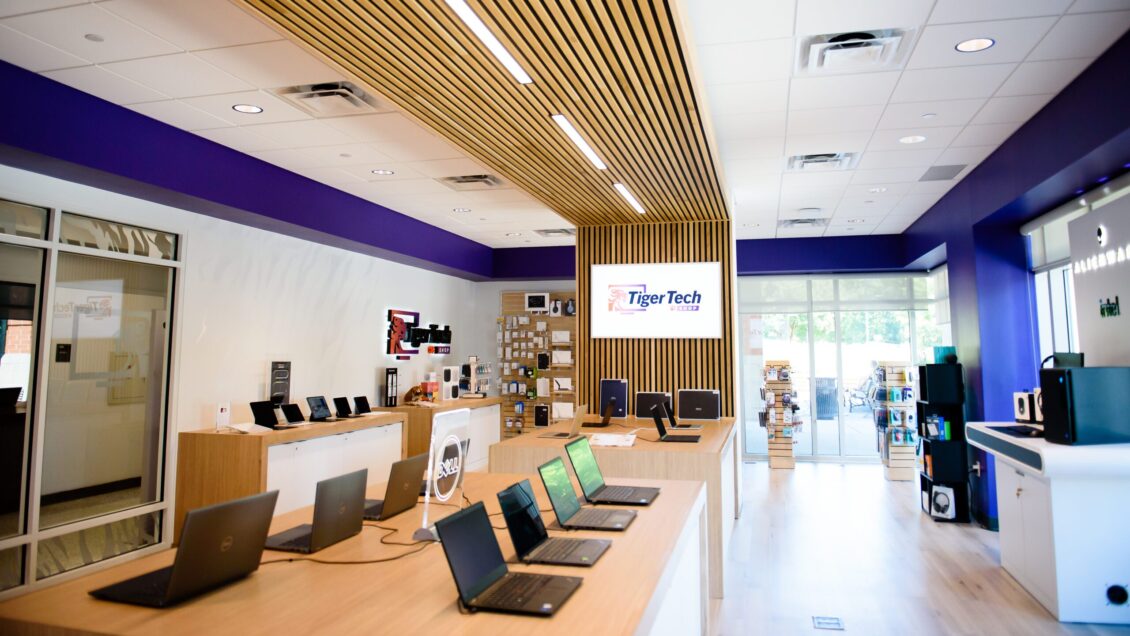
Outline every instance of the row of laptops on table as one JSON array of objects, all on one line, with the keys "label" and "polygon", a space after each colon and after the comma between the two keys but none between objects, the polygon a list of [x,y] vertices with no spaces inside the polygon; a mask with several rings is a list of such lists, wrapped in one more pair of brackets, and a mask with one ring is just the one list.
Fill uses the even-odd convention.
[{"label": "row of laptops on table", "polygon": [[[360,533],[363,519],[386,520],[415,506],[428,457],[423,454],[393,463],[384,500],[364,500],[367,470],[361,470],[318,482],[312,521],[271,536],[267,535],[279,491],[272,491],[187,512],[179,547],[173,565],[89,592],[98,599],[156,607],[170,606],[247,576],[258,569],[264,549],[313,553]],[[435,523],[462,602],[467,606],[498,611],[550,615],[580,586],[581,578],[508,572],[482,501]],[[611,546],[608,540],[550,538],[527,479],[497,494],[517,556],[522,562],[590,566]],[[559,525],[566,529],[625,530],[637,516],[634,510],[582,509],[560,456],[538,468]],[[659,489],[606,485],[585,437],[570,444],[567,451],[587,502],[649,505],[659,495]]]},{"label": "row of laptops on table", "polygon": [[[353,397],[353,408],[346,397],[333,397],[336,418],[332,416],[327,402],[324,396],[313,396],[306,399],[310,412],[309,422],[332,422],[341,419],[357,417],[372,412],[366,396]],[[280,426],[302,424],[308,421],[297,404],[287,404],[277,405],[271,401],[250,402],[255,425],[276,428]],[[281,409],[285,422],[280,422],[276,409]]]},{"label": "row of laptops on table", "polygon": [[[676,413],[680,419],[718,421],[721,416],[721,407],[720,392],[715,389],[679,389],[677,393],[677,406]],[[609,403],[614,403],[612,418],[623,418],[628,416],[629,402],[628,379],[601,379],[599,387],[599,405],[601,414]],[[670,411],[673,398],[671,392],[655,391],[641,391],[635,393],[634,416],[638,418],[650,417],[652,407],[656,404],[665,403]]]},{"label": "row of laptops on table", "polygon": [[[701,430],[703,425],[680,424],[671,409],[670,401],[653,403],[649,409],[649,413],[652,418],[656,428],[659,442],[685,442],[694,443],[700,441],[702,435],[669,434],[665,420],[673,430]],[[538,436],[544,438],[556,438],[571,439],[581,436],[581,427],[606,427],[610,425],[615,403],[614,399],[604,406],[601,422],[585,423],[584,419],[587,409],[587,405],[582,405],[575,410],[573,424],[568,432],[563,431],[546,433]]]}]

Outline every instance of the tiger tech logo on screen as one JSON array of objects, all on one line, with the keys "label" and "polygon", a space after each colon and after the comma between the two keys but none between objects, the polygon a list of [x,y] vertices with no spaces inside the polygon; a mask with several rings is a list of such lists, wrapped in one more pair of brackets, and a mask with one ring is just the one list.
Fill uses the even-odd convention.
[{"label": "tiger tech logo on screen", "polygon": [[696,289],[689,292],[682,292],[678,290],[666,290],[662,292],[649,293],[645,284],[608,284],[608,311],[623,314],[643,312],[653,309],[672,311],[699,311],[702,301],[702,294]]}]

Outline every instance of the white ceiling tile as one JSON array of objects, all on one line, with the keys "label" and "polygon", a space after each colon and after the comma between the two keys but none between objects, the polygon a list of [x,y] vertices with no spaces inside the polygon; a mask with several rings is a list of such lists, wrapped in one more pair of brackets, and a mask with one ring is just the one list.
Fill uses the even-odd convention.
[{"label": "white ceiling tile", "polygon": [[997,93],[996,97],[1007,96],[1045,94],[1056,94],[1064,88],[1091,63],[1092,59],[1071,59],[1031,62],[1022,63],[1000,88]]},{"label": "white ceiling tile", "polygon": [[340,75],[288,40],[262,43],[202,51],[197,53],[205,60],[257,87],[271,89],[304,84],[340,81]]},{"label": "white ceiling tile", "polygon": [[716,116],[713,121],[716,133],[728,139],[745,139],[767,137],[778,135],[784,132],[786,123],[786,114],[784,110],[774,112],[734,113]]},{"label": "white ceiling tile", "polygon": [[765,81],[788,78],[791,72],[793,56],[793,41],[790,37],[781,39],[748,41],[734,43],[699,46],[697,52],[698,65],[703,83],[707,85]]},{"label": "white ceiling tile", "polygon": [[955,126],[965,126],[986,102],[986,99],[966,99],[964,100],[949,100],[929,102],[914,102],[891,104],[887,106],[878,125],[878,129],[919,128],[925,128]]},{"label": "white ceiling tile", "polygon": [[986,98],[992,96],[1016,66],[1015,64],[995,64],[982,66],[908,70],[903,73],[891,98],[891,102],[927,102],[958,99]]},{"label": "white ceiling tile", "polygon": [[[366,181],[379,183],[409,179],[418,180],[431,178],[406,164],[392,161],[379,161],[371,164],[350,165],[339,167],[342,171]],[[372,170],[392,170],[394,174],[388,175],[374,174]]]},{"label": "white ceiling tile", "polygon": [[391,163],[391,159],[377,151],[369,144],[343,144],[301,148],[302,153],[317,167],[332,167],[374,164],[380,163],[385,164]]},{"label": "white ceiling tile", "polygon": [[224,121],[180,101],[164,101],[140,103],[126,106],[130,109],[152,118],[182,129],[191,131],[216,128],[226,125]]},{"label": "white ceiling tile", "polygon": [[942,152],[936,163],[938,165],[963,165],[974,166],[978,164],[990,155],[996,148],[996,146],[968,146],[966,147],[951,147]]},{"label": "white ceiling tile", "polygon": [[[71,54],[98,63],[173,53],[180,51],[177,47],[114,15],[92,4],[85,4],[65,8],[22,15],[6,19],[2,22],[8,26]],[[99,36],[103,41],[93,41],[83,37],[90,34]]]},{"label": "white ceiling tile", "polygon": [[865,235],[870,234],[873,229],[879,224],[855,224],[829,225],[825,230],[822,236],[829,237],[835,237]]},{"label": "white ceiling tile", "polygon": [[87,65],[90,62],[0,24],[0,59],[35,72],[39,72],[63,68]]},{"label": "white ceiling tile", "polygon": [[303,171],[313,169],[317,167],[314,161],[300,150],[291,148],[287,148],[253,152],[247,153],[254,157],[294,172],[299,173]]},{"label": "white ceiling tile", "polygon": [[189,53],[152,57],[118,62],[104,65],[107,69],[168,95],[179,98],[213,94],[228,93],[253,89],[251,85],[219,69]]},{"label": "white ceiling tile", "polygon": [[[959,126],[952,126],[948,127],[914,128],[883,130],[876,130],[867,147],[868,151],[896,151],[908,148],[917,149],[944,148],[948,146],[963,129]],[[922,136],[926,138],[923,142],[911,144],[904,144],[898,140],[912,136]]]},{"label": "white ceiling tile", "polygon": [[910,193],[904,199],[917,195],[932,195],[938,198],[943,194],[953,187],[956,183],[952,181],[928,181],[924,182],[917,182],[912,185]]},{"label": "white ceiling tile", "polygon": [[404,180],[377,182],[368,182],[360,186],[349,186],[355,189],[354,193],[368,200],[379,203],[383,197],[403,195],[442,193],[451,191],[443,185],[432,179],[406,179]]},{"label": "white ceiling tile", "polygon": [[[1038,17],[1024,19],[939,25],[932,25],[925,28],[907,65],[907,69],[976,65],[1019,62],[1024,59],[1056,21],[1056,17]],[[954,47],[964,40],[986,36],[996,41],[995,45],[985,50],[973,53],[962,53]],[[1006,3],[982,2],[982,6]]]},{"label": "white ceiling tile", "polygon": [[1130,28],[1130,11],[1082,14],[1073,14],[1062,17],[1033,51],[1028,59],[1032,61],[1074,58],[1094,58],[1101,54]]},{"label": "white ceiling tile", "polygon": [[731,191],[732,204],[734,208],[748,211],[759,210],[777,209],[780,197],[778,186],[768,187],[758,187],[750,185],[744,185],[740,188],[736,188]]},{"label": "white ceiling tile", "polygon": [[85,66],[47,72],[42,75],[49,78],[116,104],[127,104],[165,100],[168,96],[97,66]]},{"label": "white ceiling tile", "polygon": [[936,198],[932,198],[928,201],[915,199],[902,201],[894,207],[887,218],[899,216],[916,218],[930,209],[936,202]]},{"label": "white ceiling tile", "polygon": [[772,225],[757,224],[752,226],[736,226],[734,229],[735,239],[740,240],[770,239],[775,237],[775,227]]},{"label": "white ceiling tile", "polygon": [[427,161],[442,159],[459,158],[464,155],[442,139],[434,136],[430,136],[426,138],[374,142],[373,146],[379,151],[395,160],[404,162]]},{"label": "white ceiling tile", "polygon": [[776,235],[777,238],[806,238],[822,236],[826,228],[824,227],[778,227]]},{"label": "white ceiling tile", "polygon": [[883,112],[882,105],[872,105],[829,109],[793,110],[788,113],[788,134],[817,134],[868,131],[873,130]]},{"label": "white ceiling tile", "polygon": [[346,144],[353,140],[316,120],[308,120],[263,124],[248,126],[252,131],[263,136],[276,141],[285,148],[303,148],[323,145],[330,146]]},{"label": "white ceiling tile", "polygon": [[940,153],[941,149],[933,148],[913,149],[887,151],[868,151],[864,153],[857,165],[857,169],[875,169],[928,166],[932,165]]},{"label": "white ceiling tile", "polygon": [[872,170],[856,170],[851,181],[852,185],[877,185],[889,183],[896,183],[917,181],[922,175],[925,170],[920,167],[910,167],[908,168],[892,168]]},{"label": "white ceiling tile", "polygon": [[780,173],[784,168],[784,161],[780,155],[755,159],[746,159],[726,160],[723,166],[723,173],[726,180],[741,179],[748,175],[771,173]]},{"label": "white ceiling tile", "polygon": [[708,104],[714,116],[731,113],[749,113],[787,110],[790,81],[783,79],[773,81],[751,82],[713,85],[708,92]]},{"label": "white ceiling tile", "polygon": [[[1011,1],[994,0],[990,1],[978,0],[938,0],[930,17],[930,24],[986,21],[1038,16],[1055,16],[1065,12],[1072,0],[1033,0]],[[977,34],[966,37],[979,37]]]},{"label": "white ceiling tile", "polygon": [[900,217],[886,219],[876,227],[873,233],[877,235],[888,234],[898,234],[903,232],[911,226],[915,219]]},{"label": "white ceiling tile", "polygon": [[710,3],[690,2],[682,4],[692,27],[693,45],[698,46],[712,44],[791,37],[793,33],[795,6],[795,0],[776,0],[765,4],[743,0],[717,0]]},{"label": "white ceiling tile", "polygon": [[752,159],[778,159],[783,168],[783,161],[785,137],[783,135],[758,139],[730,140],[723,137],[718,137],[719,153],[724,162]]},{"label": "white ceiling tile", "polygon": [[232,46],[281,39],[277,33],[227,0],[110,0],[99,5],[115,14],[186,50],[192,50]]},{"label": "white ceiling tile", "polygon": [[866,147],[871,134],[867,132],[856,132],[852,133],[840,133],[820,135],[790,135],[786,140],[785,153],[789,156],[804,154],[835,153],[840,152],[862,152]]},{"label": "white ceiling tile", "polygon": [[886,214],[897,205],[899,201],[897,197],[880,197],[876,196],[864,197],[853,197],[842,197],[836,208],[834,217],[860,217],[871,218],[880,217]]},{"label": "white ceiling tile", "polygon": [[[896,203],[905,194],[909,191],[911,183],[905,182],[886,182],[882,183],[873,183],[850,185],[844,190],[844,199],[894,199]],[[876,193],[872,190],[882,190]]]},{"label": "white ceiling tile", "polygon": [[358,142],[366,142],[387,141],[417,138],[427,135],[426,131],[405,116],[399,113],[375,114],[321,119],[320,121],[341,132]]},{"label": "white ceiling tile", "polygon": [[0,17],[6,17],[25,13],[36,12],[68,6],[83,4],[90,0],[0,0]]},{"label": "white ceiling tile", "polygon": [[934,192],[911,193],[906,195],[891,213],[893,215],[905,215],[920,214],[937,203],[952,184],[941,182],[920,182],[913,185],[911,190],[925,186],[933,188]]},{"label": "white ceiling tile", "polygon": [[789,105],[790,109],[811,109],[883,104],[887,103],[899,79],[899,72],[884,72],[863,74],[819,77],[807,77],[794,79],[791,84]]},{"label": "white ceiling tile", "polygon": [[194,131],[195,134],[215,142],[245,153],[279,148],[275,143],[251,131],[247,127],[229,126],[227,127]]},{"label": "white ceiling tile", "polygon": [[843,170],[834,170],[830,171],[821,171],[797,173],[785,173],[781,179],[782,190],[791,192],[801,189],[809,189],[813,190],[824,187],[839,186],[841,192],[851,182],[853,171]]},{"label": "white ceiling tile", "polygon": [[[234,125],[254,125],[305,120],[311,120],[310,116],[277,97],[265,91],[253,90],[234,93],[202,96],[186,98],[182,101]],[[234,110],[233,106],[238,104],[247,104],[262,107],[264,111],[256,114],[242,113]],[[333,140],[325,142],[326,145],[349,142],[348,138],[336,136],[337,132],[330,130],[335,136]],[[273,129],[262,129],[255,131],[265,135]],[[291,144],[280,141],[278,147],[287,147]]]},{"label": "white ceiling tile", "polygon": [[835,205],[823,206],[813,206],[802,205],[798,206],[782,207],[779,213],[779,219],[818,218],[830,218],[833,214]]},{"label": "white ceiling tile", "polygon": [[1112,11],[1125,9],[1127,5],[1127,0],[1075,0],[1068,13],[1079,13],[1105,11]]},{"label": "white ceiling tile", "polygon": [[954,140],[952,144],[953,147],[984,146],[988,145],[999,146],[1021,126],[1019,122],[1011,123],[976,125],[967,126]]},{"label": "white ceiling tile", "polygon": [[925,23],[935,0],[896,0],[892,1],[858,0],[798,0],[796,34],[809,35],[892,28],[911,28]]},{"label": "white ceiling tile", "polygon": [[987,101],[970,123],[977,124],[997,124],[1002,123],[1025,122],[1032,118],[1054,96],[1049,94],[1039,95],[996,97]]}]

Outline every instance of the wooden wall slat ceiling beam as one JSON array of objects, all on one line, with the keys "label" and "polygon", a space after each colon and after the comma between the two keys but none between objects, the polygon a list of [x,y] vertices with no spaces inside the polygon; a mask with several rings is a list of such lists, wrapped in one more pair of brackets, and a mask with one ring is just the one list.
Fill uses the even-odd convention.
[{"label": "wooden wall slat ceiling beam", "polygon": [[[367,86],[489,168],[578,226],[729,220],[715,164],[699,112],[670,0],[625,0],[610,2],[555,2],[504,0],[470,0],[468,4],[533,78],[533,84],[519,85],[442,0],[340,0],[316,2],[297,0],[238,0],[243,6],[272,22],[309,50]],[[596,169],[550,119],[553,114],[564,114],[608,166],[606,171]],[[638,215],[611,185],[623,182],[648,211]]]}]

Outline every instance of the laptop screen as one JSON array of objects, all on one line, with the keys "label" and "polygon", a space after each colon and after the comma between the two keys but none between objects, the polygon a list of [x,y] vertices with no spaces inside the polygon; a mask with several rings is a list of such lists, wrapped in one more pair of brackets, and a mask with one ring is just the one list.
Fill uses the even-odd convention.
[{"label": "laptop screen", "polygon": [[591,449],[588,438],[583,437],[565,445],[572,465],[585,496],[590,498],[605,484],[594,455]]},{"label": "laptop screen", "polygon": [[358,396],[354,397],[355,413],[360,414],[366,414],[372,412],[366,396]]},{"label": "laptop screen", "polygon": [[484,506],[481,500],[470,507],[436,522],[436,530],[463,602],[469,602],[505,574],[507,570],[503,557]]},{"label": "laptop screen", "polygon": [[552,460],[540,466],[538,470],[550,499],[554,511],[559,523],[565,522],[578,512],[580,508],[576,495],[562,459],[557,457]]},{"label": "laptop screen", "polygon": [[343,397],[335,397],[333,400],[338,417],[344,417],[350,415],[352,412],[347,398]]},{"label": "laptop screen", "polygon": [[304,421],[304,417],[298,405],[296,404],[284,404],[282,408],[284,415],[289,423],[296,423]]},{"label": "laptop screen", "polygon": [[250,405],[254,418],[255,424],[262,426],[272,427],[278,424],[277,416],[275,415],[274,404],[270,401],[251,402]]},{"label": "laptop screen", "polygon": [[512,542],[519,557],[524,557],[547,538],[547,533],[529,480],[523,480],[497,494],[498,498]]},{"label": "laptop screen", "polygon": [[307,397],[308,405],[311,411],[310,416],[310,420],[324,419],[329,418],[330,414],[327,402],[323,396]]}]

